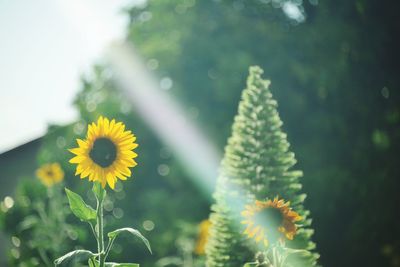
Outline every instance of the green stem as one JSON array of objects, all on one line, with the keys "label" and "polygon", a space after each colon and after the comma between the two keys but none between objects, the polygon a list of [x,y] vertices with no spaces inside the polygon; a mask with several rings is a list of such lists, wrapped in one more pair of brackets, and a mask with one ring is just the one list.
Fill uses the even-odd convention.
[{"label": "green stem", "polygon": [[108,244],[105,251],[105,257],[106,259],[110,251],[112,246],[115,239],[115,237],[110,239],[109,238]]},{"label": "green stem", "polygon": [[98,239],[97,237],[98,247],[99,259],[100,267],[104,267],[105,263],[104,241],[103,222],[103,199],[98,199],[97,202],[97,227]]},{"label": "green stem", "polygon": [[277,255],[276,246],[272,246],[272,250],[273,262],[273,266],[280,267],[281,267],[279,263]]},{"label": "green stem", "polygon": [[91,223],[93,222],[90,222],[89,224],[93,234],[96,240],[97,243],[98,241],[98,234],[97,234],[95,226]]}]

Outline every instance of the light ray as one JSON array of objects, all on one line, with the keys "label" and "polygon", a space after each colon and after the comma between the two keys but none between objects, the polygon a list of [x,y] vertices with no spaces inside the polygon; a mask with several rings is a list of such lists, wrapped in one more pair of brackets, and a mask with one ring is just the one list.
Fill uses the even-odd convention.
[{"label": "light ray", "polygon": [[131,46],[125,43],[120,43],[112,46],[108,51],[108,59],[111,66],[114,71],[115,77],[121,89],[129,99],[138,113],[164,143],[172,149],[194,179],[193,180],[207,196],[210,196],[214,190],[215,179],[217,175],[217,171],[221,156],[211,142],[204,136],[199,128],[185,116],[184,109],[169,95],[164,91],[159,88],[159,85],[151,75],[140,58],[136,54]]}]

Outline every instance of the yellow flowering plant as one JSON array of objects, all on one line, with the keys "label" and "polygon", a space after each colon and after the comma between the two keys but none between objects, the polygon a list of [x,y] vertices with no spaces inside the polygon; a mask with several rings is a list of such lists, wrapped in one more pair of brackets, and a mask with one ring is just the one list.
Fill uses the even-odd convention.
[{"label": "yellow flowering plant", "polygon": [[60,163],[54,162],[56,163],[50,163],[42,165],[36,172],[36,175],[41,182],[47,187],[49,188],[56,184],[61,183],[64,178],[64,172],[61,167]]},{"label": "yellow flowering plant", "polygon": [[206,219],[201,222],[199,226],[199,234],[198,238],[194,252],[198,255],[205,255],[205,247],[208,240],[209,232],[211,224],[210,220],[208,219]]},{"label": "yellow flowering plant", "polygon": [[175,247],[176,251],[174,254],[164,257],[162,257],[154,263],[154,267],[167,267],[174,266],[197,267],[205,267],[205,245],[207,241],[208,235],[209,224],[210,224],[209,220],[203,220],[198,223],[192,223],[185,221],[177,221],[176,225],[179,230],[179,234],[176,238],[173,243]]},{"label": "yellow flowering plant", "polygon": [[104,240],[103,207],[103,202],[107,194],[106,185],[114,190],[117,180],[127,180],[131,175],[130,168],[138,165],[134,159],[138,155],[132,150],[137,147],[136,138],[131,131],[125,131],[125,125],[121,122],[117,122],[101,116],[96,123],[92,123],[88,127],[87,135],[85,140],[77,139],[78,147],[68,150],[76,155],[69,162],[77,165],[75,176],[79,174],[81,179],[87,178],[94,183],[92,190],[97,200],[97,205],[96,209],[85,203],[81,196],[66,188],[66,192],[72,213],[82,221],[87,222],[90,226],[97,242],[97,252],[93,252],[88,250],[75,250],[55,260],[55,266],[64,265],[73,260],[88,261],[89,267],[103,267],[107,266],[120,267],[139,266],[139,264],[133,263],[118,263],[106,262],[108,255],[112,248],[115,240],[120,234],[127,233],[139,238],[146,246],[151,254],[151,248],[149,242],[138,230],[131,228],[125,228],[117,229],[108,233],[108,240],[107,245]]},{"label": "yellow flowering plant", "polygon": [[243,267],[248,267],[255,266],[260,267],[264,266],[269,267],[281,267],[292,266],[287,262],[288,256],[295,254],[301,254],[305,255],[311,253],[306,250],[297,249],[293,249],[286,246],[285,240],[293,240],[298,230],[298,225],[295,223],[302,220],[301,216],[290,208],[290,202],[285,202],[285,200],[276,197],[273,199],[269,199],[265,201],[260,201],[256,200],[253,205],[246,205],[245,209],[241,214],[244,219],[242,222],[246,227],[243,234],[255,241],[257,245],[261,244],[260,250],[255,257],[255,262],[246,263]]},{"label": "yellow flowering plant", "polygon": [[70,247],[72,240],[76,238],[79,234],[80,228],[71,224],[66,220],[70,212],[64,208],[65,204],[65,200],[62,196],[63,188],[64,172],[61,166],[58,162],[49,162],[39,166],[35,172],[37,179],[28,178],[19,180],[16,186],[15,192],[12,197],[8,196],[2,201],[0,201],[0,225],[1,231],[10,236],[10,245],[6,247],[7,252],[4,254],[9,256],[1,259],[1,266],[38,266],[49,267],[54,266],[53,259]]}]

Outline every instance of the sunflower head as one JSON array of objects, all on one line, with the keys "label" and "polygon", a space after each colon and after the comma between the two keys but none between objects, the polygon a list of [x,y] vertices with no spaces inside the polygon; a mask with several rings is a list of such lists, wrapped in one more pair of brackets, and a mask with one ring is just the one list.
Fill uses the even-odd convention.
[{"label": "sunflower head", "polygon": [[80,175],[81,178],[89,177],[89,181],[100,182],[103,188],[108,184],[114,190],[117,179],[124,180],[131,176],[130,168],[138,165],[134,159],[138,156],[133,150],[137,147],[136,138],[130,131],[125,131],[125,125],[121,122],[117,122],[106,118],[100,117],[96,123],[92,123],[88,127],[87,135],[85,140],[77,139],[78,147],[68,150],[76,155],[68,162],[77,164],[75,175]]},{"label": "sunflower head", "polygon": [[198,255],[204,255],[205,253],[205,248],[208,238],[209,234],[209,230],[211,226],[211,224],[210,220],[207,219],[202,221],[199,226],[199,234],[197,242],[195,249],[195,253]]},{"label": "sunflower head", "polygon": [[59,163],[49,163],[43,165],[39,168],[36,171],[36,175],[39,179],[45,186],[50,187],[62,181],[64,177],[64,173]]},{"label": "sunflower head", "polygon": [[245,219],[241,222],[247,226],[244,232],[249,238],[254,238],[257,243],[262,241],[265,247],[270,243],[274,243],[279,239],[288,238],[286,239],[292,240],[297,232],[297,225],[294,223],[301,220],[301,216],[290,208],[290,203],[276,197],[272,200],[262,201],[257,201],[257,199],[253,205],[247,205],[245,210],[241,213],[244,218]]}]

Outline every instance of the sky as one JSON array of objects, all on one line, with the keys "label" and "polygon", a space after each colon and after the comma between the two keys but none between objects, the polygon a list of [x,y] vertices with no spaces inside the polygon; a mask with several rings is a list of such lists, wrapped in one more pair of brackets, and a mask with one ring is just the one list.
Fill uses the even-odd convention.
[{"label": "sky", "polygon": [[94,63],[101,61],[103,53],[111,42],[123,38],[128,20],[128,17],[121,12],[122,8],[143,2],[143,0],[37,0],[33,1],[13,0],[0,0],[0,140],[0,153],[4,152],[41,136],[45,133],[49,123],[66,124],[74,121],[78,115],[72,104],[74,97],[80,88],[80,77],[84,74],[89,72]]}]

